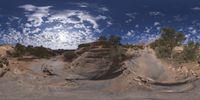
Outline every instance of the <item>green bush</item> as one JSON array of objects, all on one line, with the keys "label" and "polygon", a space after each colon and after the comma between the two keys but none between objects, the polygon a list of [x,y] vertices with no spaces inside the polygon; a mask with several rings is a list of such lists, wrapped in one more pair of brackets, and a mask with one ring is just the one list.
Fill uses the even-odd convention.
[{"label": "green bush", "polygon": [[155,52],[157,57],[160,58],[165,58],[170,57],[168,56],[172,54],[171,53],[169,49],[164,46],[158,46],[160,47],[155,47]]},{"label": "green bush", "polygon": [[2,66],[4,65],[8,66],[9,64],[9,63],[8,59],[4,57],[0,57],[0,68],[4,67]]},{"label": "green bush", "polygon": [[15,52],[12,54],[14,57],[21,57],[26,54],[26,47],[24,45],[17,43],[14,49]]},{"label": "green bush", "polygon": [[14,51],[11,55],[15,57],[17,57],[30,56],[28,55],[34,56],[40,58],[48,58],[56,55],[55,54],[52,50],[51,50],[42,46],[38,47],[34,47],[30,45],[26,47],[26,46],[23,45],[18,43],[18,45],[17,43],[14,49]]},{"label": "green bush", "polygon": [[27,50],[30,54],[31,55],[35,56],[39,58],[49,58],[53,56],[55,56],[54,52],[51,50],[42,46],[38,47],[28,47],[28,50]]},{"label": "green bush", "polygon": [[181,32],[176,32],[176,30],[172,28],[163,28],[161,31],[161,37],[152,43],[150,45],[151,48],[155,50],[157,57],[164,58],[169,58],[173,59],[173,49],[177,46],[181,45],[182,42],[185,38],[184,34],[180,33]]},{"label": "green bush", "polygon": [[199,54],[196,58],[196,60],[198,63],[199,65],[200,63],[200,56]]},{"label": "green bush", "polygon": [[111,35],[109,39],[110,44],[113,45],[120,45],[121,36],[120,38],[120,36],[112,35]]},{"label": "green bush", "polygon": [[185,61],[193,61],[197,60],[197,54],[196,56],[197,52],[198,48],[199,48],[199,44],[191,41],[191,42],[188,43],[187,46],[185,46],[183,51],[182,54],[183,52],[182,56]]},{"label": "green bush", "polygon": [[119,62],[124,60],[125,58],[126,60],[126,51],[123,47],[119,46],[115,47],[112,47],[110,55],[110,57],[113,62]]},{"label": "green bush", "polygon": [[77,58],[77,54],[73,51],[66,51],[64,54],[64,56],[65,60],[70,61],[74,59],[75,58]]}]

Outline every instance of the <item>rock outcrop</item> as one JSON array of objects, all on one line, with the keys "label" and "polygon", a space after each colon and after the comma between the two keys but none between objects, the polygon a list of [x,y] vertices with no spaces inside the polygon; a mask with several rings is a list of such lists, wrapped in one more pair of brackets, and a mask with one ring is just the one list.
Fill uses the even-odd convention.
[{"label": "rock outcrop", "polygon": [[71,63],[74,74],[75,73],[81,76],[84,76],[81,78],[90,79],[95,79],[99,78],[104,75],[111,69],[112,63],[111,59],[109,58],[110,50],[109,48],[96,48],[92,49],[84,53],[79,57]]},{"label": "rock outcrop", "polygon": [[8,68],[9,62],[7,58],[2,57],[1,59],[0,57],[0,77],[3,77],[5,73],[10,69]]},{"label": "rock outcrop", "polygon": [[10,45],[0,45],[0,55],[3,56],[7,56],[8,51],[9,52],[13,52],[14,50],[14,48]]}]

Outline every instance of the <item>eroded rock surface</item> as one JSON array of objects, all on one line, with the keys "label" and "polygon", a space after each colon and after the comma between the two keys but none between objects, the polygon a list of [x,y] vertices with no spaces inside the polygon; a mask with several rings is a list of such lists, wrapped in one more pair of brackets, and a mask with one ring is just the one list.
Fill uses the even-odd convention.
[{"label": "eroded rock surface", "polygon": [[112,66],[112,62],[110,58],[109,59],[110,49],[108,48],[96,48],[92,49],[84,53],[78,58],[71,63],[72,66],[71,66],[73,70],[73,72],[81,76],[84,76],[81,78],[90,79],[96,79],[104,75],[110,70]]},{"label": "eroded rock surface", "polygon": [[8,67],[9,63],[8,59],[4,57],[1,57],[0,60],[0,77],[2,77],[5,73],[6,75],[6,72],[10,69]]},{"label": "eroded rock surface", "polygon": [[[117,71],[118,70],[110,70],[115,67],[109,57],[110,49],[108,48],[102,48],[94,47],[86,50],[80,53],[79,57],[72,62],[68,62],[64,61],[62,56],[57,56],[53,58],[47,59],[32,59],[28,60],[12,58],[1,58],[0,62],[0,70],[3,76],[0,79],[0,100],[64,100],[68,99],[73,100],[137,100],[162,100],[175,99],[187,100],[191,99],[195,100],[199,100],[200,87],[199,86],[200,80],[194,81],[190,79],[184,79],[180,77],[179,80],[176,80],[177,72],[169,68],[157,59],[153,53],[151,53],[147,50],[137,50],[139,51],[130,50],[129,55],[133,55],[133,58],[128,59],[122,63],[125,63],[119,67],[125,68],[122,74],[114,78],[107,79],[101,80],[92,80],[97,79],[107,74]],[[9,59],[9,65],[7,64]],[[197,76],[200,76],[198,73]]]}]

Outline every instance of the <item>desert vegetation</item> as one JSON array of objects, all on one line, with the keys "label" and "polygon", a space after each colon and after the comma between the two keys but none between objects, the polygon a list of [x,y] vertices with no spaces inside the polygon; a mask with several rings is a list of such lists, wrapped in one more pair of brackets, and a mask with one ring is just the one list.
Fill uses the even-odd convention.
[{"label": "desert vegetation", "polygon": [[[167,59],[171,61],[176,61],[180,63],[180,62],[195,61],[199,61],[199,59],[200,59],[198,54],[199,44],[193,41],[188,42],[187,44],[183,44],[183,42],[185,39],[185,35],[182,33],[176,31],[175,29],[171,28],[163,28],[161,31],[161,35],[159,39],[155,40],[154,42],[150,44],[150,47],[155,50],[156,55],[158,58]],[[182,45],[183,46],[183,50],[182,51],[178,53],[174,51],[174,48]]]},{"label": "desert vegetation", "polygon": [[73,51],[67,51],[64,53],[64,57],[66,61],[71,61],[79,56]]},{"label": "desert vegetation", "polygon": [[106,48],[110,49],[110,52],[108,56],[108,57],[113,60],[111,61],[118,62],[124,60],[126,56],[125,54],[126,52],[122,45],[121,44],[121,38],[120,36],[112,35],[108,38],[104,36],[100,36],[99,39],[95,42],[94,43],[82,44],[79,45],[78,48],[81,49],[81,50],[77,52],[71,51],[66,51],[64,54],[65,59],[69,61],[77,57],[85,52],[91,50],[89,49],[101,47],[102,48]]},{"label": "desert vegetation", "polygon": [[40,58],[49,58],[56,55],[55,54],[51,49],[46,48],[42,46],[36,47],[30,46],[32,45],[26,46],[25,46],[21,44],[17,43],[15,47],[14,48],[14,52],[9,54],[12,55],[10,56],[17,57],[30,56],[34,56]]}]

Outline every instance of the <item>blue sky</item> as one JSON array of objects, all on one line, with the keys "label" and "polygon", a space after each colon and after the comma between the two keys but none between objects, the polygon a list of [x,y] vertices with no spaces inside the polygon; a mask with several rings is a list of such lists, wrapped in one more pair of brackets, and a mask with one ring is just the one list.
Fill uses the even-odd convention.
[{"label": "blue sky", "polygon": [[179,31],[184,33],[187,38],[185,42],[193,40],[194,41],[200,41],[200,0],[0,0],[0,43],[3,44],[7,43],[11,44],[20,43],[27,45],[31,45],[38,46],[42,45],[54,49],[75,49],[79,44],[91,42],[96,40],[98,36],[103,35],[108,36],[114,34],[122,36],[122,42],[131,44],[140,43],[147,43],[152,41],[159,37],[160,31],[161,28],[167,26],[173,27]]}]

